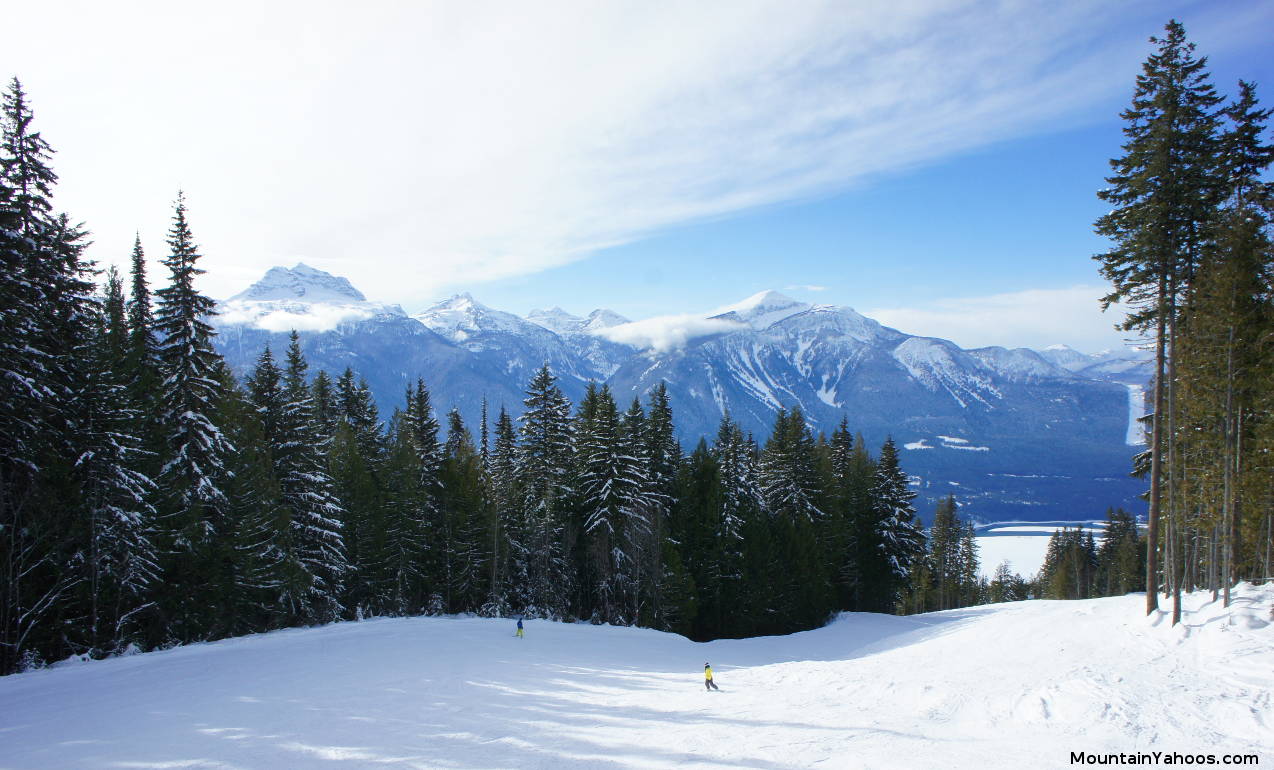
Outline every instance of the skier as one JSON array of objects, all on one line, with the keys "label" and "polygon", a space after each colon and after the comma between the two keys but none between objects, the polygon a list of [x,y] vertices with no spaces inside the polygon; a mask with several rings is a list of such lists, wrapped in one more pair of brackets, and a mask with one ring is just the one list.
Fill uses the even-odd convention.
[{"label": "skier", "polygon": [[720,690],[715,684],[713,680],[713,673],[709,663],[705,662],[705,686],[707,690]]},{"label": "skier", "polygon": [[520,616],[517,621],[516,630],[515,636],[520,639],[524,637],[523,626],[523,622]]}]

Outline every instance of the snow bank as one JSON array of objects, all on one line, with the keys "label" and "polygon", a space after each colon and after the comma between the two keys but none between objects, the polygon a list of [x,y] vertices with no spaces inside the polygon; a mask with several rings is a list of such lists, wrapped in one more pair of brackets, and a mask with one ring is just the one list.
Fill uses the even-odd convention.
[{"label": "snow bank", "polygon": [[[1068,766],[1071,753],[1166,751],[1221,754],[1256,751],[1270,762],[1274,746],[1269,717],[1274,679],[1274,586],[1241,586],[1229,613],[1203,594],[1188,596],[1184,623],[1171,629],[1166,612],[1144,617],[1141,596],[1070,602],[1025,602],[906,617],[845,613],[824,629],[788,636],[697,644],[673,635],[638,629],[528,622],[525,640],[513,639],[513,622],[470,618],[389,619],[281,632],[0,678],[0,766],[14,768],[87,767],[296,768],[316,767],[495,768],[842,768],[1007,768]],[[701,670],[711,661],[722,693],[704,692]]]}]

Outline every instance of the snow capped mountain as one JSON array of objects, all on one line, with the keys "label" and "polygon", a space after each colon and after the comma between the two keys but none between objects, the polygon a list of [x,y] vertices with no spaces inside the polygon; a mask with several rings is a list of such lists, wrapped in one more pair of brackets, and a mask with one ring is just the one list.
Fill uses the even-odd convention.
[{"label": "snow capped mountain", "polygon": [[1082,377],[1139,386],[1145,384],[1153,375],[1153,351],[1130,348],[1103,351],[1091,355],[1082,353],[1064,345],[1054,345],[1037,352],[1043,358]]},{"label": "snow capped mountain", "polygon": [[608,309],[596,309],[583,318],[570,314],[558,307],[547,310],[532,310],[526,317],[528,321],[545,328],[559,335],[578,334],[589,334],[631,322],[627,319]]},{"label": "snow capped mountain", "polygon": [[588,333],[595,333],[601,330],[628,323],[628,319],[608,309],[596,309],[585,318],[581,331]]},{"label": "snow capped mountain", "polygon": [[794,300],[772,290],[760,292],[734,304],[721,307],[709,314],[709,318],[734,321],[746,324],[757,330],[762,330],[777,322],[811,309],[812,305]]},{"label": "snow capped mountain", "polygon": [[633,349],[592,336],[586,331],[589,323],[600,318],[599,324],[605,324],[605,313],[618,317],[609,311],[595,311],[586,319],[578,319],[556,308],[547,318],[564,330],[556,332],[539,323],[483,305],[464,292],[413,316],[428,328],[459,346],[487,360],[491,366],[503,369],[508,378],[523,385],[537,369],[547,362],[557,375],[571,382],[565,388],[568,393],[582,392],[585,382],[605,380],[624,360],[636,353]]},{"label": "snow capped mountain", "polygon": [[[478,302],[468,293],[461,293],[412,316],[430,329],[460,345],[482,338],[484,334],[499,333],[511,333],[537,336],[542,330],[513,314],[495,310]],[[479,342],[478,346],[469,349],[481,349]]]},{"label": "snow capped mountain", "polygon": [[242,300],[301,300],[309,302],[335,302],[342,303],[366,301],[366,297],[351,285],[348,280],[311,267],[299,262],[295,268],[273,267],[258,281],[244,291],[231,297],[229,301]]},{"label": "snow capped mountain", "polygon": [[1094,356],[1082,353],[1064,344],[1055,344],[1038,351],[1038,355],[1055,365],[1071,371],[1076,371],[1094,363]]},{"label": "snow capped mountain", "polygon": [[245,290],[218,305],[218,323],[223,325],[246,326],[273,332],[297,331],[318,332],[331,330],[343,323],[363,321],[383,315],[404,316],[399,306],[370,302],[344,278],[298,263],[295,268],[273,267],[260,280]]},{"label": "snow capped mountain", "polygon": [[[777,410],[799,407],[812,430],[830,433],[843,418],[875,449],[889,436],[903,448],[908,472],[917,479],[918,507],[927,515],[936,499],[958,486],[968,514],[987,520],[1099,512],[1113,504],[1140,511],[1137,482],[1127,479],[1129,423],[1137,406],[1128,388],[1145,382],[1145,355],[1139,351],[1089,356],[1061,346],[1038,351],[994,347],[966,350],[945,339],[907,335],[844,307],[808,304],[769,290],[706,313],[665,316],[632,322],[606,309],[579,318],[558,308],[533,311],[525,318],[489,307],[464,292],[409,317],[396,307],[369,302],[345,280],[302,265],[290,270],[272,268],[260,282],[222,305],[218,343],[235,370],[249,372],[265,343],[281,350],[291,329],[297,328],[312,369],[338,373],[348,366],[367,378],[386,415],[400,402],[405,387],[423,377],[440,412],[456,405],[468,423],[476,424],[484,398],[493,417],[501,406],[518,415],[526,382],[547,362],[568,396],[577,402],[589,381],[605,382],[621,404],[644,395],[660,381],[667,384],[680,438],[687,444],[712,435],[726,412],[761,441],[768,435]],[[934,437],[960,437],[962,443]]]},{"label": "snow capped mountain", "polygon": [[1043,379],[1065,379],[1073,376],[1067,368],[1051,362],[1038,352],[1024,348],[1009,349],[995,346],[966,351],[986,367],[999,375],[1020,380]]},{"label": "snow capped mountain", "polygon": [[557,334],[577,333],[583,326],[584,319],[566,312],[561,307],[554,307],[546,310],[540,309],[533,310],[526,316],[527,320]]}]

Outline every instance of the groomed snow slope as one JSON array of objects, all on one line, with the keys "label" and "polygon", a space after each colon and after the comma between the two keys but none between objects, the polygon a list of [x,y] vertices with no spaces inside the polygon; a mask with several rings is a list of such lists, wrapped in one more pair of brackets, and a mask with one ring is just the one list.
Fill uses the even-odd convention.
[{"label": "groomed snow slope", "polygon": [[[528,622],[526,639],[513,639],[513,622],[471,618],[389,619],[281,632],[87,664],[72,664],[0,679],[0,768],[289,768],[322,767],[489,768],[968,768],[1068,767],[1071,752],[1172,751],[1198,753],[1258,752],[1264,765],[1274,760],[1274,626],[1270,620],[1274,588],[1243,586],[1227,614],[1206,595],[1190,595],[1184,624],[1170,629],[1166,615],[1141,616],[1142,596],[1071,602],[1026,602],[907,617],[848,613],[821,630],[789,636],[695,644],[677,636],[638,629]],[[704,661],[713,663],[722,692],[705,693],[700,672]]]}]

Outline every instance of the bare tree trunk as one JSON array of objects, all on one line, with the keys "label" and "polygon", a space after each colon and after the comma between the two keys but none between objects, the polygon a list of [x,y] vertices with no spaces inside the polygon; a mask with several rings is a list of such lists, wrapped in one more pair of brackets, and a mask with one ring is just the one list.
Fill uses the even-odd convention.
[{"label": "bare tree trunk", "polygon": [[1274,515],[1269,511],[1265,511],[1265,563],[1262,577],[1265,581],[1274,580],[1274,571],[1270,571],[1270,556],[1274,556]]},{"label": "bare tree trunk", "polygon": [[1215,602],[1219,597],[1218,553],[1218,528],[1215,524],[1212,529],[1209,549],[1210,553],[1209,558],[1209,568],[1208,572],[1209,588],[1212,593],[1212,601]]},{"label": "bare tree trunk", "polygon": [[1230,607],[1230,590],[1232,579],[1232,555],[1235,487],[1234,470],[1238,446],[1238,435],[1234,404],[1235,368],[1234,363],[1234,324],[1230,323],[1228,327],[1226,357],[1225,429],[1223,433],[1223,504],[1222,511],[1224,538],[1223,555],[1224,591],[1223,606]]},{"label": "bare tree trunk", "polygon": [[1159,573],[1159,521],[1161,513],[1162,493],[1161,477],[1162,473],[1163,415],[1165,403],[1165,383],[1166,363],[1165,359],[1166,331],[1165,321],[1166,289],[1162,277],[1159,284],[1159,311],[1156,329],[1156,344],[1154,390],[1154,407],[1151,420],[1151,438],[1150,501],[1146,534],[1147,542],[1146,575],[1146,615],[1158,611]]},{"label": "bare tree trunk", "polygon": [[[1168,354],[1167,367],[1168,432],[1167,441],[1169,482],[1168,487],[1168,514],[1173,534],[1173,559],[1181,559],[1180,528],[1182,494],[1178,450],[1179,444],[1176,425],[1176,346],[1177,336],[1175,307],[1170,307],[1168,317]],[[1172,626],[1178,624],[1181,618],[1181,590],[1185,565],[1174,565],[1171,579],[1173,599]]]}]

